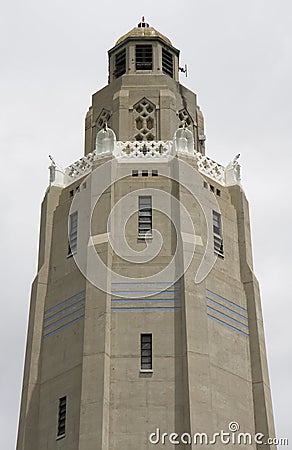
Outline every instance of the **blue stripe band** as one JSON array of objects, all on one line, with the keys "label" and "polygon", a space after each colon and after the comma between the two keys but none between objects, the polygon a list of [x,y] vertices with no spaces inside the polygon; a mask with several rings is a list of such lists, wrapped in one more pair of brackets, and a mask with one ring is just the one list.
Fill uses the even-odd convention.
[{"label": "blue stripe band", "polygon": [[246,329],[248,329],[248,326],[238,321],[223,313],[212,307],[207,305],[207,310],[210,310],[215,312],[221,316],[221,317],[226,318],[237,325],[239,325],[245,328]]},{"label": "blue stripe band", "polygon": [[72,309],[75,307],[85,303],[85,298],[83,298],[75,303],[59,311],[44,319],[44,322],[50,321],[50,320],[63,314],[63,313]]},{"label": "blue stripe band", "polygon": [[248,321],[248,318],[245,316],[241,314],[236,312],[230,308],[223,305],[207,297],[207,299],[206,297],[207,302],[211,302],[211,303],[224,309],[228,311],[233,313],[235,315],[247,321]]},{"label": "blue stripe band", "polygon": [[85,290],[84,290],[67,299],[52,307],[46,310],[45,313],[46,314],[59,308],[59,307],[68,303],[74,299],[79,297],[85,294]]},{"label": "blue stripe band", "polygon": [[241,330],[225,322],[224,322],[217,318],[209,314],[207,314],[209,318],[225,326],[226,326],[231,329],[245,336],[248,336],[248,334]]},{"label": "blue stripe band", "polygon": [[206,292],[207,292],[212,295],[225,302],[226,302],[231,305],[247,313],[247,309],[244,308],[229,300],[211,291],[207,289],[206,288]]},{"label": "blue stripe band", "polygon": [[51,323],[43,328],[46,330],[55,326],[56,324],[61,323],[67,320],[68,318],[81,312],[81,311],[84,312],[84,306],[72,312],[73,313],[68,314],[60,319],[56,321]]},{"label": "blue stripe band", "polygon": [[112,291],[112,295],[116,295],[117,296],[121,295],[134,294],[141,294],[145,295],[146,294],[153,295],[157,294],[161,295],[174,294],[180,293],[180,290],[174,290],[172,291],[163,291],[165,292],[157,291]]},{"label": "blue stripe band", "polygon": [[138,307],[134,308],[112,308],[113,313],[114,312],[127,311],[179,311],[182,309],[179,307]]},{"label": "blue stripe band", "polygon": [[136,283],[130,282],[126,282],[124,283],[112,283],[112,286],[128,286],[126,285],[133,286],[138,286],[142,285],[153,286],[161,285],[162,286],[180,286],[180,282],[174,282],[176,283],[168,282],[140,282]]},{"label": "blue stripe band", "polygon": [[72,325],[78,322],[83,319],[84,319],[84,315],[83,315],[79,317],[70,322],[69,322],[54,330],[48,333],[43,335],[44,338],[46,338],[66,328],[67,328]]},{"label": "blue stripe band", "polygon": [[112,299],[112,303],[148,303],[171,302],[176,303],[180,302],[180,299],[176,298],[172,298],[172,299],[132,299]]}]

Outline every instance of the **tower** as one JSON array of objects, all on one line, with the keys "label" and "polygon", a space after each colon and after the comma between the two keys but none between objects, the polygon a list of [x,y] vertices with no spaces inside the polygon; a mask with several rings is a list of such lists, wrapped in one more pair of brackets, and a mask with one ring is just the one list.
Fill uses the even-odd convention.
[{"label": "tower", "polygon": [[[187,434],[205,433],[210,438],[221,430],[245,433],[264,435],[263,442],[274,435],[273,419],[266,359],[259,289],[253,270],[248,205],[241,185],[238,154],[225,168],[205,155],[204,119],[195,94],[179,83],[179,52],[168,39],[143,21],[120,39],[109,52],[109,84],[94,95],[85,120],[85,155],[64,170],[51,157],[50,182],[42,204],[38,270],[32,289],[17,450],[45,449],[102,450],[151,449],[157,440],[167,448],[195,448],[195,442],[189,443]],[[257,449],[262,445],[252,440],[248,448]],[[219,438],[215,448],[226,448]]]}]

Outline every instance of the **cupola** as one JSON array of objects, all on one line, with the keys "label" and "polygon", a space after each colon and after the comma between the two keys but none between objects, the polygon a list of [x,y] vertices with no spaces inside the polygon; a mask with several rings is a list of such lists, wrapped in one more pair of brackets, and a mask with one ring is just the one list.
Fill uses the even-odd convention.
[{"label": "cupola", "polygon": [[113,48],[109,50],[109,83],[115,80],[126,74],[131,75],[144,75],[151,74],[160,75],[162,74],[170,77],[178,82],[179,60],[179,50],[174,47],[169,39],[145,22],[143,16],[141,22],[129,32],[124,35],[118,40]]}]

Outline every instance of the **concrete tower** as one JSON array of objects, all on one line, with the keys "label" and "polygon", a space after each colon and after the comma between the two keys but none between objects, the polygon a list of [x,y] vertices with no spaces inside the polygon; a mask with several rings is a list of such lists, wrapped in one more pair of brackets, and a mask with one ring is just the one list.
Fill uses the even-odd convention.
[{"label": "concrete tower", "polygon": [[[264,435],[263,442],[274,435],[274,430],[259,289],[253,270],[248,204],[240,182],[239,154],[225,168],[205,155],[204,120],[195,94],[179,83],[179,52],[167,38],[143,21],[139,25],[121,38],[109,52],[109,84],[94,95],[85,122],[85,156],[64,170],[52,159],[49,185],[42,204],[38,270],[32,289],[17,450],[130,450],[158,448],[197,448],[198,444],[188,439],[197,433],[207,433],[200,448],[209,448],[214,433],[229,432],[237,439],[239,432]],[[244,447],[252,449],[264,447],[253,439]],[[217,435],[215,449],[227,448]],[[240,449],[243,445],[234,443],[231,448]]]}]

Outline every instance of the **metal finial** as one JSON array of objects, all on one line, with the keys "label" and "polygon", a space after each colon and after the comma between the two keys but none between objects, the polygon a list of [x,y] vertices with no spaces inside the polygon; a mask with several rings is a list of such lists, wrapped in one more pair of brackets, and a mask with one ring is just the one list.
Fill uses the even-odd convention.
[{"label": "metal finial", "polygon": [[51,159],[52,166],[56,166],[56,163],[54,159],[50,154],[49,156],[50,161]]},{"label": "metal finial", "polygon": [[138,28],[148,28],[149,26],[149,24],[145,22],[145,16],[142,16],[141,22],[138,24]]}]

